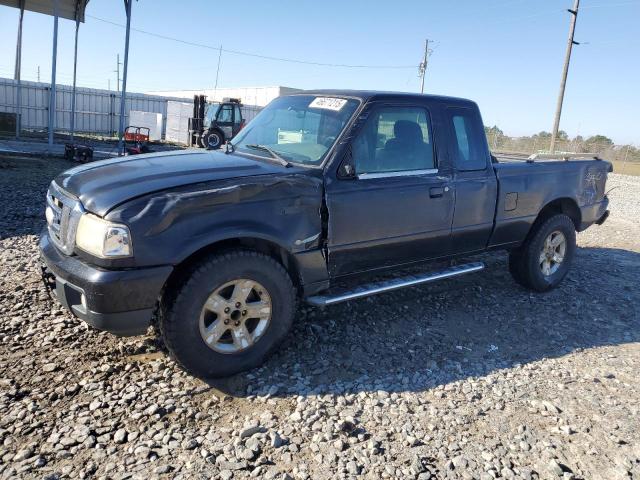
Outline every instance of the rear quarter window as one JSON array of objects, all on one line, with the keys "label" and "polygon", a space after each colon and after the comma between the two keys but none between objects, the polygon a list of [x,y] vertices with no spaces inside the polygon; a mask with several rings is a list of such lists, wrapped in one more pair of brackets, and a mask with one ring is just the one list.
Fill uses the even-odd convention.
[{"label": "rear quarter window", "polygon": [[455,107],[448,107],[447,112],[448,119],[450,126],[451,138],[450,142],[453,159],[456,169],[464,171],[483,170],[487,167],[488,163],[487,159],[488,155],[484,130],[481,119],[475,110],[469,108]]}]

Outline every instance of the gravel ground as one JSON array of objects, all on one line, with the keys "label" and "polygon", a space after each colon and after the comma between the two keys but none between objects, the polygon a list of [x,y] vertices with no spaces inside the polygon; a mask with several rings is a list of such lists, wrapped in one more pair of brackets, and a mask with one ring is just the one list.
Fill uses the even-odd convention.
[{"label": "gravel ground", "polygon": [[52,176],[71,165],[58,160],[0,158],[0,471],[0,478],[222,478],[333,479],[338,478],[619,479],[640,478],[640,386],[640,291],[640,178],[610,175],[612,214],[608,222],[578,235],[579,247],[573,269],[561,287],[545,295],[528,293],[510,280],[504,254],[486,255],[487,270],[439,284],[403,290],[321,310],[302,307],[294,330],[278,353],[260,369],[210,385],[185,374],[167,358],[153,336],[122,339],[90,329],[49,300],[39,278],[37,235],[43,224],[44,193]]}]

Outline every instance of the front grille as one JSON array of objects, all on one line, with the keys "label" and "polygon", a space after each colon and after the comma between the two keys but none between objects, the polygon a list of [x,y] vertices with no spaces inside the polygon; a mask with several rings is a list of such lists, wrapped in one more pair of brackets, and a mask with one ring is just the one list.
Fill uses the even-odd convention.
[{"label": "front grille", "polygon": [[47,220],[50,237],[54,244],[65,254],[72,255],[75,243],[75,236],[79,220],[83,212],[82,204],[74,197],[63,190],[52,182],[47,193],[47,207],[49,211],[47,215]]}]

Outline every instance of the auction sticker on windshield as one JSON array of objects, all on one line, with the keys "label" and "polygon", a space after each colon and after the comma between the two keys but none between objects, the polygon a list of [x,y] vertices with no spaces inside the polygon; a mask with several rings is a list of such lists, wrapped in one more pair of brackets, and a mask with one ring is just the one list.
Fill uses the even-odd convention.
[{"label": "auction sticker on windshield", "polygon": [[313,108],[326,109],[334,111],[340,111],[348,101],[345,99],[329,97],[317,97],[309,104],[309,108]]}]

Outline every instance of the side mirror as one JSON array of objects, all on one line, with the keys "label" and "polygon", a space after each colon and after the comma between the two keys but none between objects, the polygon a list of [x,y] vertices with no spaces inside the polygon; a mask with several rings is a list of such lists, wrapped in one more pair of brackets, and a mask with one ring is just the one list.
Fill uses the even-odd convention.
[{"label": "side mirror", "polygon": [[345,163],[341,165],[339,170],[339,174],[341,178],[355,178],[355,170],[351,164],[349,163]]},{"label": "side mirror", "polygon": [[338,177],[342,179],[351,179],[356,178],[355,167],[353,163],[353,158],[351,148],[349,148],[346,155],[345,155],[341,164],[338,170]]}]

